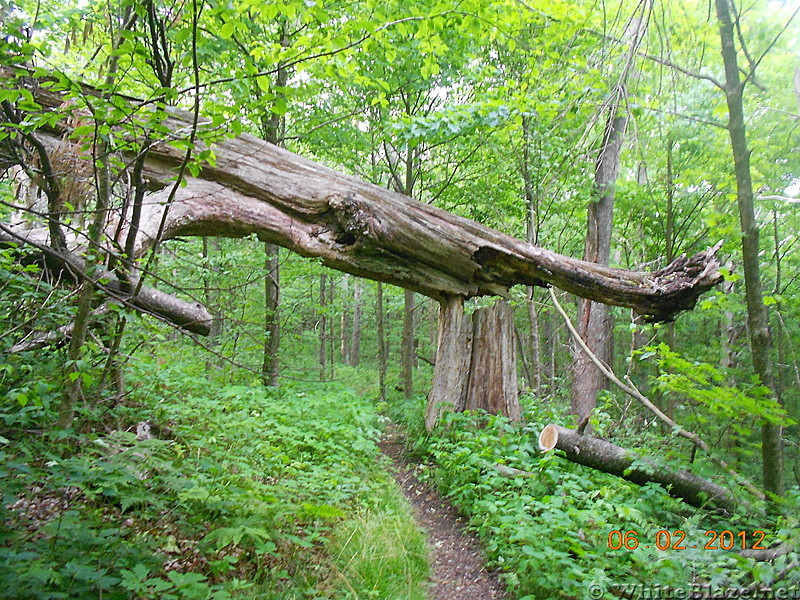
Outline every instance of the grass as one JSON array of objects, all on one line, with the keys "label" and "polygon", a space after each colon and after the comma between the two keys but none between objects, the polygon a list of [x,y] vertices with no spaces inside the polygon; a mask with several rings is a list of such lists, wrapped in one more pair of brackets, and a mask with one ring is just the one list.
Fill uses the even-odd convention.
[{"label": "grass", "polygon": [[409,505],[396,485],[388,481],[375,507],[364,511],[336,527],[332,535],[330,551],[335,557],[335,581],[340,581],[344,585],[332,597],[343,600],[369,598],[408,600],[427,600],[429,566],[425,537],[416,525]]},{"label": "grass", "polygon": [[[379,459],[380,420],[375,402],[342,384],[289,384],[278,390],[266,390],[258,384],[228,386],[191,371],[191,360],[184,371],[176,361],[167,369],[143,368],[128,378],[138,392],[111,410],[100,402],[86,405],[76,431],[52,430],[57,404],[46,397],[31,411],[5,392],[0,424],[0,586],[6,599],[58,600],[64,598],[196,600],[226,600],[232,598],[263,598],[271,600],[378,599],[412,600],[425,598],[428,569],[424,537],[415,525],[407,503]],[[128,430],[144,419],[152,420],[158,439],[140,441]],[[24,430],[39,430],[41,435],[27,435]]]}]

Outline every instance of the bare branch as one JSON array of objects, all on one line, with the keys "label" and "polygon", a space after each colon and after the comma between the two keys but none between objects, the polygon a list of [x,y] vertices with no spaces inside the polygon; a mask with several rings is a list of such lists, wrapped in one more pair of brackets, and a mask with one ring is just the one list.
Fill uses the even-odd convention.
[{"label": "bare branch", "polygon": [[564,320],[568,329],[575,340],[600,371],[613,383],[623,391],[640,402],[660,420],[671,428],[674,433],[689,440],[696,446],[709,453],[709,457],[717,464],[736,479],[739,483],[759,499],[764,500],[766,496],[750,482],[734,470],[724,461],[711,454],[709,446],[695,433],[685,429],[664,413],[638,390],[630,381],[626,384],[619,380],[609,366],[599,360],[586,344],[577,331],[558,300],[552,288],[548,290],[554,305]]},{"label": "bare branch", "polygon": [[708,81],[720,89],[724,90],[724,85],[718,80],[712,76],[687,69],[665,58],[654,55],[643,53],[639,53],[639,56],[671,68],[686,75],[696,79]]}]

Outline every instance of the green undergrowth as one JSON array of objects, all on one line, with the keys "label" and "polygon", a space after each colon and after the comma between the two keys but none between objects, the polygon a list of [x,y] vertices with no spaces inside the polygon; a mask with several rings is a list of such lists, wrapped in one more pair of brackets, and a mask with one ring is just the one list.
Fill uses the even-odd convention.
[{"label": "green undergrowth", "polygon": [[[55,417],[51,399],[42,397],[22,408],[16,398],[5,395],[0,422],[0,483],[3,495],[0,510],[0,594],[4,598],[202,599],[263,598],[274,600],[305,599],[423,598],[428,571],[424,539],[413,523],[408,507],[378,458],[379,418],[372,400],[359,396],[340,384],[296,384],[269,391],[258,385],[225,385],[168,368],[157,375],[143,371],[129,378],[138,393],[115,407],[97,405],[83,409],[77,430],[59,431],[50,427]],[[155,439],[136,439],[136,424],[148,419]]]},{"label": "green undergrowth", "polygon": [[[630,585],[677,587],[698,594],[728,588],[797,586],[800,581],[797,553],[790,553],[767,563],[741,557],[736,550],[704,549],[714,532],[730,531],[740,551],[743,531],[749,548],[758,538],[755,529],[766,532],[765,547],[787,538],[797,538],[796,519],[738,516],[724,517],[705,510],[693,508],[667,495],[658,484],[637,486],[615,477],[574,464],[555,453],[540,455],[535,444],[542,426],[559,418],[540,408],[538,419],[532,409],[525,425],[511,424],[507,419],[480,413],[449,414],[431,435],[425,433],[422,421],[424,402],[392,402],[392,417],[406,426],[409,446],[423,464],[423,477],[435,483],[463,514],[484,541],[490,564],[502,571],[502,577],[516,598],[526,599],[639,597]],[[497,471],[496,464],[527,471],[527,476],[507,477]],[[723,597],[698,595],[681,597]],[[728,536],[722,544],[730,546]]]}]

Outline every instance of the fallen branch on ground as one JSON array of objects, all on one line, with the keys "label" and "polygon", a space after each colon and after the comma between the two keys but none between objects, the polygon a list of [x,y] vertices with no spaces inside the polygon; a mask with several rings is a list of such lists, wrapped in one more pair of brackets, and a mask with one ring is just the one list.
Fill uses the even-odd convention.
[{"label": "fallen branch on ground", "polygon": [[607,365],[600,361],[587,345],[575,328],[567,314],[559,302],[552,288],[550,288],[550,295],[557,310],[562,316],[569,331],[578,344],[602,373],[613,383],[623,391],[639,401],[662,421],[670,427],[674,433],[689,440],[696,446],[707,452],[709,457],[712,461],[734,477],[737,482],[761,500],[765,500],[765,494],[749,481],[733,469],[723,460],[714,456],[710,451],[709,446],[695,433],[685,429],[668,416],[631,384],[627,385],[620,380]]},{"label": "fallen branch on ground", "polygon": [[733,513],[741,504],[727,489],[682,469],[675,471],[609,442],[590,436],[580,434],[573,430],[553,424],[548,424],[539,435],[539,447],[542,452],[558,449],[564,451],[568,460],[604,472],[618,476],[639,485],[654,482],[663,485],[669,494],[696,507],[712,506],[723,510],[728,513]]}]

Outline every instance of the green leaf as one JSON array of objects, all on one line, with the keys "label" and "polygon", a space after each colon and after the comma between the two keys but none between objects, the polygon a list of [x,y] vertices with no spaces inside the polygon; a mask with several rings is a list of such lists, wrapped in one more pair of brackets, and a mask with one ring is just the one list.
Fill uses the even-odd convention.
[{"label": "green leaf", "polygon": [[229,39],[234,35],[235,28],[232,22],[229,21],[222,24],[222,25],[219,29],[219,35],[224,39]]}]

